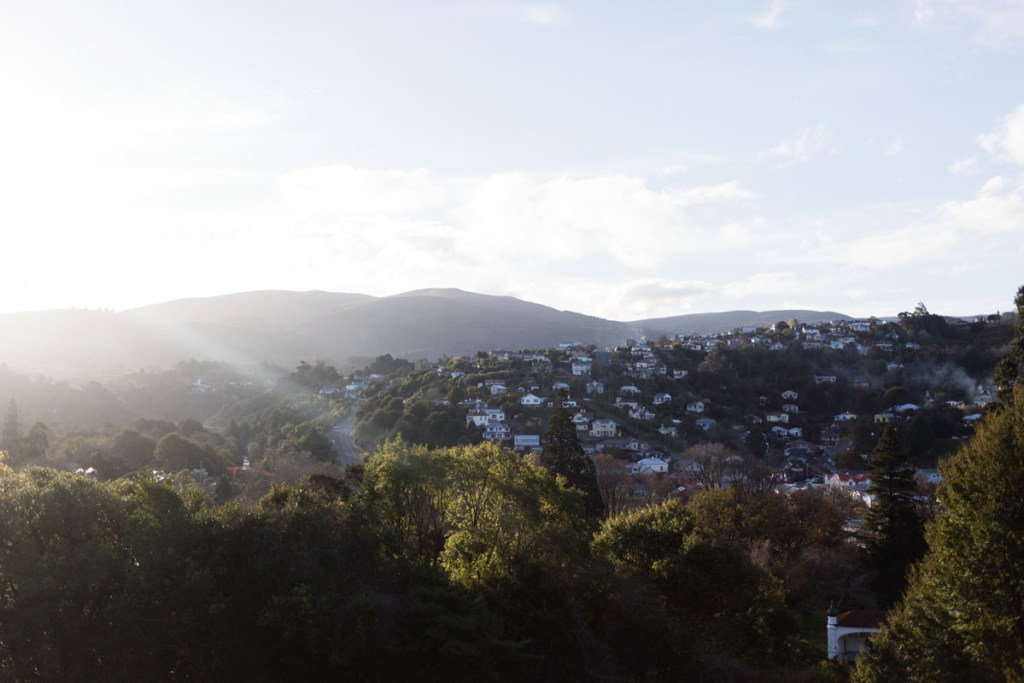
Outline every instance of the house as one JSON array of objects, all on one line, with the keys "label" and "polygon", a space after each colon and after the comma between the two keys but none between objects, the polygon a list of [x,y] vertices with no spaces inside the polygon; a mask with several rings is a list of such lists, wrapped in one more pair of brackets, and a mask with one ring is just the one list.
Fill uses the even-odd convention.
[{"label": "house", "polygon": [[572,373],[575,376],[590,376],[592,367],[590,363],[574,362],[571,367]]},{"label": "house", "polygon": [[632,465],[629,473],[636,475],[651,473],[668,473],[668,464],[664,459],[653,457],[648,457],[640,460]]},{"label": "house", "polygon": [[794,401],[798,399],[798,392],[791,390],[786,390],[781,393],[782,399],[788,401]]},{"label": "house", "polygon": [[589,424],[593,416],[592,413],[585,411],[579,411],[572,416],[571,420],[573,424],[578,426],[583,425],[585,426]]},{"label": "house", "polygon": [[658,433],[664,436],[675,437],[678,437],[677,427],[675,426],[662,426],[658,428]]},{"label": "house", "polygon": [[616,436],[618,432],[618,427],[614,420],[605,420],[597,419],[592,421],[589,433],[591,437],[598,438],[611,438]]},{"label": "house", "polygon": [[698,414],[702,414],[705,409],[705,403],[699,399],[698,401],[691,402],[686,405],[686,411],[691,413]]},{"label": "house", "polygon": [[814,378],[816,384],[821,384],[826,383],[835,384],[837,380],[837,376],[833,375],[815,375]]},{"label": "house", "polygon": [[672,402],[672,398],[670,394],[662,392],[659,392],[654,395],[652,402],[655,405],[661,405]]},{"label": "house", "polygon": [[637,400],[624,400],[620,398],[615,401],[615,407],[624,410],[635,410],[639,409],[640,405]]},{"label": "house", "polygon": [[466,421],[467,428],[471,424],[478,426],[486,426],[490,419],[484,409],[472,409],[467,412]]},{"label": "house", "polygon": [[555,382],[552,386],[552,391],[557,391],[561,390],[567,392],[570,390],[569,384],[564,382]]},{"label": "house", "polygon": [[830,608],[827,618],[827,657],[831,660],[839,659],[850,663],[865,648],[869,637],[880,630],[885,618],[885,613],[880,611],[853,610],[837,614],[835,608]]},{"label": "house", "polygon": [[783,412],[790,414],[796,414],[799,412],[799,408],[796,404],[786,403],[788,404],[783,404],[782,408]]},{"label": "house", "polygon": [[618,390],[618,393],[622,395],[627,395],[638,396],[642,393],[640,389],[634,385],[628,384],[630,385],[625,385]]},{"label": "house", "polygon": [[498,396],[503,395],[507,393],[507,388],[505,384],[501,383],[494,383],[496,384],[491,384],[488,388],[491,396]]},{"label": "house", "polygon": [[696,420],[695,424],[700,428],[707,431],[716,426],[717,422],[715,419],[707,417],[703,417]]},{"label": "house", "polygon": [[848,411],[843,412],[834,416],[834,422],[846,422],[853,421],[857,419],[857,415],[853,413]]},{"label": "house", "polygon": [[630,411],[629,416],[633,419],[648,421],[653,420],[655,416],[655,414],[644,407],[639,407]]},{"label": "house", "polygon": [[586,394],[591,395],[595,394],[602,395],[604,392],[604,383],[597,381],[592,381],[586,384]]},{"label": "house", "polygon": [[513,435],[513,444],[514,450],[521,452],[530,452],[541,449],[541,439],[540,435],[522,434]]},{"label": "house", "polygon": [[772,424],[789,424],[789,414],[784,412],[767,412],[765,418],[767,423]]},{"label": "house", "polygon": [[483,438],[490,441],[500,441],[509,439],[511,435],[510,428],[506,423],[493,421],[487,424],[484,429]]},{"label": "house", "polygon": [[610,438],[598,443],[596,447],[597,451],[602,451],[608,449],[616,449],[627,450],[635,452],[645,451],[650,449],[649,443],[634,437],[621,437],[617,438]]},{"label": "house", "polygon": [[685,379],[688,375],[688,370],[673,370],[673,379],[678,380]]},{"label": "house", "polygon": [[529,392],[520,399],[520,404],[527,407],[536,407],[542,405],[544,401],[542,398],[535,395]]}]

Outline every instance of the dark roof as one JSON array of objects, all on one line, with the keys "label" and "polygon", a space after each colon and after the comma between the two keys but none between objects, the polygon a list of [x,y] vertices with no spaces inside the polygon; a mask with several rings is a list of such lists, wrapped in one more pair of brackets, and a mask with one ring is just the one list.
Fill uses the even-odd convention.
[{"label": "dark roof", "polygon": [[851,610],[839,614],[837,618],[837,626],[842,627],[865,628],[879,628],[885,619],[886,613],[881,611],[859,610]]}]

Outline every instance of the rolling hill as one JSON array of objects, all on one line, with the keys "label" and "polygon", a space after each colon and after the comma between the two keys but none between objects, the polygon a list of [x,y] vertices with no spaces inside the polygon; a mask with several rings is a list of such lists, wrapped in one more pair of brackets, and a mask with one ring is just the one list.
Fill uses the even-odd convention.
[{"label": "rolling hill", "polygon": [[508,297],[477,294],[454,289],[424,289],[386,297],[326,292],[257,291],[206,298],[176,300],[120,312],[65,310],[0,315],[0,362],[14,369],[63,376],[97,376],[172,365],[186,359],[223,361],[243,365],[267,363],[291,367],[301,360],[324,359],[342,368],[388,352],[397,357],[434,359],[443,355],[470,355],[479,350],[537,348],[573,341],[610,346],[630,337],[722,332],[743,325],[764,325],[794,317],[804,321],[848,318],[842,314],[807,311],[740,311],[688,315],[620,323]]}]

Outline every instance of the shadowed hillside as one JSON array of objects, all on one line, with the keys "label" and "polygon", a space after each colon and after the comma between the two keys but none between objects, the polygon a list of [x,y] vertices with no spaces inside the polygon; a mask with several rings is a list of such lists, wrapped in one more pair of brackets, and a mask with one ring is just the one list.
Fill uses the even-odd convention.
[{"label": "shadowed hillside", "polygon": [[809,311],[733,312],[689,315],[624,323],[557,309],[509,297],[484,295],[453,289],[424,289],[387,297],[316,291],[305,292],[263,291],[196,299],[183,299],[120,312],[67,310],[0,315],[0,362],[18,370],[60,375],[99,375],[170,366],[183,359],[214,360],[243,365],[270,363],[290,367],[304,359],[323,359],[344,367],[353,359],[364,359],[387,353],[398,357],[433,359],[443,355],[468,355],[480,350],[542,348],[569,341],[611,346],[631,337],[726,331],[741,325],[765,325],[795,317],[803,321],[848,318],[840,314]]}]

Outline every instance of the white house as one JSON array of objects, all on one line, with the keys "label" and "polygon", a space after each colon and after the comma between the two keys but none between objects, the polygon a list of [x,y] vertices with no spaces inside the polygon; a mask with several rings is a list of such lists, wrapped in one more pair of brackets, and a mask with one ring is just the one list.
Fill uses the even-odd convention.
[{"label": "white house", "polygon": [[649,473],[668,473],[668,463],[660,458],[650,457],[641,459],[641,460],[633,464],[630,471],[632,475],[637,475]]},{"label": "white house", "polygon": [[598,394],[600,395],[604,393],[604,383],[595,380],[586,384],[586,394]]},{"label": "white house", "polygon": [[672,398],[670,394],[662,392],[659,392],[654,395],[652,402],[655,405],[661,405],[672,402]]},{"label": "white house", "polygon": [[542,405],[545,401],[541,398],[529,392],[520,399],[520,404],[524,406],[530,407],[534,407]]},{"label": "white house", "polygon": [[686,407],[686,411],[691,413],[698,414],[702,414],[705,409],[705,405],[703,401],[698,400],[693,402],[688,403]]},{"label": "white house", "polygon": [[798,396],[798,392],[791,390],[786,390],[781,393],[782,399],[788,401],[793,401],[797,400]]},{"label": "white house", "polygon": [[618,393],[622,395],[628,395],[637,396],[641,394],[641,390],[637,387],[631,384],[629,385],[625,385],[618,390]]},{"label": "white house", "polygon": [[833,607],[828,613],[827,622],[827,656],[829,660],[840,659],[846,661],[852,661],[865,647],[870,636],[879,631],[884,620],[885,612],[855,610],[837,614]]},{"label": "white house", "polygon": [[848,411],[843,412],[834,416],[834,422],[844,422],[853,421],[857,419],[857,415],[853,413]]},{"label": "white house", "polygon": [[574,362],[571,367],[572,367],[572,374],[575,376],[589,376],[591,373],[591,369],[592,367],[590,363]]},{"label": "white house", "polygon": [[607,420],[595,419],[591,424],[589,435],[595,438],[608,438],[615,437],[618,431],[618,427],[614,420]]},{"label": "white house", "polygon": [[541,447],[541,437],[538,435],[522,434],[513,435],[513,446],[516,451],[528,451],[539,450]]},{"label": "white house", "polygon": [[484,431],[483,438],[490,441],[499,440],[507,440],[511,435],[510,427],[506,424],[501,422],[492,421],[485,426]]}]

